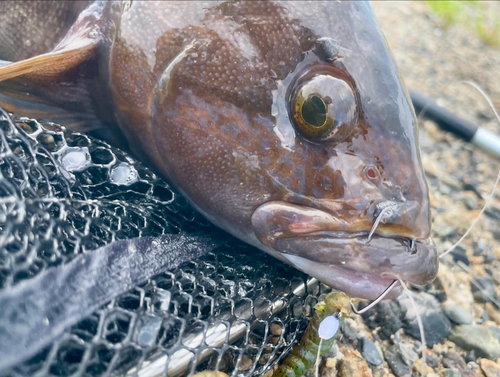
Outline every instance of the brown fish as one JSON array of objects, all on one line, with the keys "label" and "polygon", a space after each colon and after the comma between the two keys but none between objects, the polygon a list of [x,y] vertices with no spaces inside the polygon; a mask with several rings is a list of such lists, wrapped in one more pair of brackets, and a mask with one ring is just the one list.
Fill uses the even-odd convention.
[{"label": "brown fish", "polygon": [[358,297],[375,298],[397,277],[416,284],[426,284],[436,277],[438,266],[437,252],[431,240],[428,190],[420,161],[415,115],[388,48],[368,3],[353,1],[184,1],[76,2],[3,2],[0,25],[0,106],[25,115],[51,119],[80,130],[103,128],[125,138],[134,153],[160,170],[210,221],[236,236],[336,288]]}]

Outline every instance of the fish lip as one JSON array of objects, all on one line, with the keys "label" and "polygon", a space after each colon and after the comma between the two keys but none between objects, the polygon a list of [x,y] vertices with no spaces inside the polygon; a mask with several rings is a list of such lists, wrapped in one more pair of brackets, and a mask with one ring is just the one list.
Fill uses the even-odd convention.
[{"label": "fish lip", "polygon": [[424,240],[415,240],[414,252],[409,251],[411,240],[398,236],[391,237],[374,235],[369,242],[366,234],[347,234],[328,231],[290,237],[277,238],[272,247],[283,254],[299,256],[324,265],[334,265],[385,279],[400,279],[418,285],[425,285],[433,281],[437,275],[439,263],[437,250],[431,238]]},{"label": "fish lip", "polygon": [[438,252],[431,238],[421,239],[414,238],[414,251],[410,252],[411,239],[407,232],[403,235],[396,232],[390,233],[387,228],[381,233],[376,233],[368,240],[369,224],[362,229],[349,230],[349,223],[331,213],[309,207],[282,202],[268,202],[256,209],[252,216],[252,224],[255,234],[260,242],[281,254],[287,261],[303,271],[336,288],[334,279],[329,276],[328,268],[337,271],[343,270],[361,274],[363,279],[376,281],[381,285],[380,278],[389,283],[398,278],[419,285],[431,283],[437,275],[439,263]]}]

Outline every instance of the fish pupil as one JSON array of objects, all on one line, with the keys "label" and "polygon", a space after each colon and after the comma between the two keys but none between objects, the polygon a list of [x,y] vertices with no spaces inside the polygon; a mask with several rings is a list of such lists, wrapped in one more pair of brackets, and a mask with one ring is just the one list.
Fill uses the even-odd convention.
[{"label": "fish pupil", "polygon": [[305,100],[302,109],[302,116],[305,121],[310,125],[314,127],[322,127],[326,123],[327,117],[327,106],[322,98],[317,95],[312,95]]},{"label": "fish pupil", "polygon": [[367,174],[369,178],[373,179],[377,178],[377,173],[373,168],[369,168],[367,171]]}]

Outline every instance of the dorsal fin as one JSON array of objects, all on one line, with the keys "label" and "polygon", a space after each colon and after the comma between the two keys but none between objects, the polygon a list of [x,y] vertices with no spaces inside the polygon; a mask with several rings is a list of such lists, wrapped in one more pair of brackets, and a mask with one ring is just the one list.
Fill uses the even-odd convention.
[{"label": "dorsal fin", "polygon": [[0,61],[0,82],[15,78],[22,78],[22,81],[44,81],[58,77],[86,61],[92,56],[99,40],[88,38],[81,38],[77,39],[73,38],[72,42],[55,48],[54,51],[17,62],[12,62]]},{"label": "dorsal fin", "polygon": [[88,77],[94,77],[96,70],[95,58],[101,38],[98,21],[100,16],[99,9],[90,7],[82,13],[63,39],[52,51],[16,62],[11,62],[0,60],[0,106],[21,116],[34,117],[58,122],[69,128],[80,131],[100,128],[102,125],[95,113],[94,103],[88,85]]}]

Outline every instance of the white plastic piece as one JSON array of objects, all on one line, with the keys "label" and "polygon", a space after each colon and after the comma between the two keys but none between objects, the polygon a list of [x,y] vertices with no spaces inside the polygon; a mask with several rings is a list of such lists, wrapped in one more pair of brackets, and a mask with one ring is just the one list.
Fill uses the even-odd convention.
[{"label": "white plastic piece", "polygon": [[339,319],[335,316],[327,316],[320,324],[318,330],[318,334],[320,338],[324,340],[328,340],[332,338],[337,332],[339,328],[340,324]]}]

